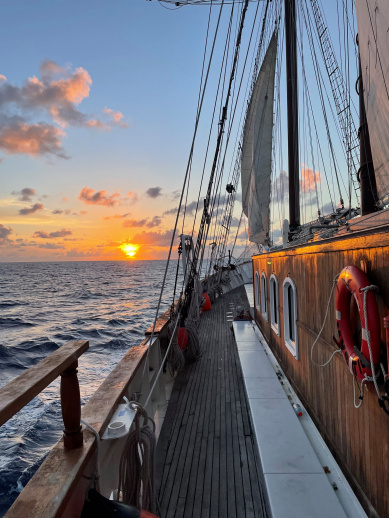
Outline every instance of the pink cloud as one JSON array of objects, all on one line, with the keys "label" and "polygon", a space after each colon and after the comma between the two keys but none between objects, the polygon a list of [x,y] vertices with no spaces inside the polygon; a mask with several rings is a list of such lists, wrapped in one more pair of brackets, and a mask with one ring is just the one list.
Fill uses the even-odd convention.
[{"label": "pink cloud", "polygon": [[95,120],[90,120],[85,123],[85,126],[89,128],[96,128],[101,130],[110,131],[111,131],[111,127],[103,122],[97,119],[93,119]]},{"label": "pink cloud", "polygon": [[107,195],[105,190],[95,192],[94,190],[86,187],[84,187],[79,195],[79,199],[87,204],[99,205],[108,206],[114,206],[118,203],[120,195],[119,193],[115,193],[111,195]]},{"label": "pink cloud", "polygon": [[53,154],[63,158],[67,157],[61,146],[61,139],[65,134],[63,131],[51,125],[45,123],[33,124],[29,124],[19,121],[9,124],[5,124],[0,131],[0,149],[10,154],[27,154],[35,156],[47,154]]},{"label": "pink cloud", "polygon": [[305,166],[303,162],[301,172],[301,186],[302,192],[306,193],[315,192],[315,186],[321,183],[321,175],[320,171],[315,172],[310,168]]},{"label": "pink cloud", "polygon": [[[123,114],[106,108],[104,112],[109,118],[108,123],[79,111],[78,106],[83,100],[89,97],[92,80],[87,70],[81,67],[75,69],[63,68],[53,61],[43,61],[40,67],[40,78],[36,76],[29,77],[21,87],[8,83],[5,76],[0,75],[0,108],[4,108],[1,116],[0,149],[11,154],[19,153],[33,155],[38,155],[50,153],[62,158],[67,158],[61,147],[62,140],[66,133],[50,124],[41,121],[34,124],[26,121],[34,114],[40,117],[43,110],[49,115],[54,123],[64,128],[70,126],[75,126],[110,131],[113,126],[128,127],[123,121]],[[8,115],[13,110],[15,115]]]},{"label": "pink cloud", "polygon": [[109,116],[111,121],[113,125],[118,126],[124,128],[128,128],[128,124],[127,124],[121,120],[124,118],[123,114],[119,111],[115,112],[111,109],[105,107],[103,111],[105,113]]}]

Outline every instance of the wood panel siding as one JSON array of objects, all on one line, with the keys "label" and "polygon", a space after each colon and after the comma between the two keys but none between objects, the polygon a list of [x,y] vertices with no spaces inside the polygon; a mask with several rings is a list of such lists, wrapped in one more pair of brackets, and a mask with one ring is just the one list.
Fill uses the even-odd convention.
[{"label": "wood panel siding", "polygon": [[[255,318],[274,353],[299,396],[303,401],[331,450],[370,516],[379,516],[383,518],[389,516],[389,493],[387,489],[389,482],[388,448],[389,442],[389,418],[378,405],[374,387],[365,385],[365,393],[363,403],[359,409],[354,408],[353,378],[341,354],[336,354],[330,364],[325,367],[318,367],[311,360],[311,347],[323,323],[334,278],[347,264],[364,268],[371,283],[379,287],[378,300],[381,322],[389,306],[389,234],[371,236],[343,239],[339,242],[308,245],[255,256],[253,260],[254,277],[257,270],[260,276],[264,270],[268,279],[274,272],[279,282],[279,306],[280,314],[279,337],[271,327],[271,317],[266,321],[255,306]],[[297,290],[297,317],[299,360],[295,360],[285,345],[282,283],[287,276],[294,280]],[[334,292],[327,321],[320,339],[313,350],[313,360],[323,365],[337,348],[333,341],[333,335],[337,336]],[[266,295],[271,310],[269,289]],[[382,325],[382,338],[384,346],[384,330]]]}]

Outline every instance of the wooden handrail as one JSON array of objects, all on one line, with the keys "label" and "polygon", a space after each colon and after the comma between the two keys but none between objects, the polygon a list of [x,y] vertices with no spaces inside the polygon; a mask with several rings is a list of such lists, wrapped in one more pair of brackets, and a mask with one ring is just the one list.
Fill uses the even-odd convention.
[{"label": "wooden handrail", "polygon": [[80,421],[81,409],[79,388],[77,374],[78,359],[89,347],[89,341],[81,340],[67,343],[51,354],[40,362],[0,389],[0,426],[4,424],[61,374],[61,402],[63,419],[65,427],[64,432],[64,443],[66,448],[74,448],[82,445],[82,435]]},{"label": "wooden handrail", "polygon": [[[95,434],[85,429],[83,444],[81,448],[70,450],[64,449],[62,439],[52,449],[43,463],[6,514],[6,518],[19,518],[26,515],[27,508],[29,518],[56,518],[61,516],[75,488],[82,478],[83,473],[96,448]],[[125,355],[82,409],[82,417],[101,436],[108,425],[115,409],[125,394],[128,386],[135,376],[147,354],[149,338],[136,347],[132,347]]]}]

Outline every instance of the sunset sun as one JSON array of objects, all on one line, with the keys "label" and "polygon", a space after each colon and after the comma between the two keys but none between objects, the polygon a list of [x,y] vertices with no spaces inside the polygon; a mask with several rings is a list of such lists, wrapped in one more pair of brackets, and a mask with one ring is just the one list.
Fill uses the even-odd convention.
[{"label": "sunset sun", "polygon": [[126,243],[121,245],[120,244],[120,248],[128,257],[132,257],[131,258],[135,256],[139,249],[139,245],[135,245]]}]

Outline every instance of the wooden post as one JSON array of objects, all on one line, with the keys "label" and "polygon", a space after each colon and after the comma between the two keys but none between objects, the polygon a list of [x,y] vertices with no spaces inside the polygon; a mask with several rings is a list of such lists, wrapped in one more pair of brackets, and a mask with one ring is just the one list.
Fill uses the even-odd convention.
[{"label": "wooden post", "polygon": [[83,434],[80,421],[81,417],[81,403],[79,385],[77,374],[78,360],[76,360],[72,365],[61,374],[61,387],[60,385],[61,403],[62,414],[64,425],[64,432],[63,436],[64,442],[65,449],[72,449],[80,447],[83,443]]}]

